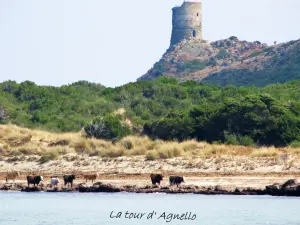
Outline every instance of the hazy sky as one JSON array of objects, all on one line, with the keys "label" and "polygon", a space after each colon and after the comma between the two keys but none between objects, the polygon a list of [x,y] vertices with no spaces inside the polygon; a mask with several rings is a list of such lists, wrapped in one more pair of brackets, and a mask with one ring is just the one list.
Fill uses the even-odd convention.
[{"label": "hazy sky", "polygon": [[[65,0],[0,0],[0,81],[11,80],[21,81],[30,80],[43,85],[59,85],[71,83],[80,80],[86,80],[103,84],[107,86],[118,86],[135,80],[146,72],[162,55],[168,47],[171,33],[171,7],[182,4],[182,0]],[[300,38],[299,22],[300,18],[300,0],[248,0],[203,0],[203,33],[204,39],[213,41],[226,38],[233,35],[243,40],[253,41],[258,40],[270,44],[275,41],[283,42]]]}]

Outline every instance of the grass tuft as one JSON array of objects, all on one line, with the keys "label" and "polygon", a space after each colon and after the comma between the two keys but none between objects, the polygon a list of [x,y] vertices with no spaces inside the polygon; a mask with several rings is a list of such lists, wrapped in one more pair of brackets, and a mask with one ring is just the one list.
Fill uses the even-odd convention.
[{"label": "grass tuft", "polygon": [[151,150],[153,151],[149,151],[146,155],[146,160],[148,161],[152,161],[160,159],[160,157],[157,151]]},{"label": "grass tuft", "polygon": [[58,151],[56,150],[51,150],[53,151],[48,151],[44,153],[43,154],[40,159],[39,162],[42,164],[49,162],[49,161],[57,159],[60,155]]},{"label": "grass tuft", "polygon": [[249,155],[252,157],[257,157],[255,158],[264,157],[275,157],[279,155],[279,151],[276,148],[272,147],[262,147],[264,148],[260,148],[254,151]]},{"label": "grass tuft", "polygon": [[121,157],[125,155],[125,151],[124,148],[116,147],[112,149],[106,149],[102,151],[101,151],[99,155],[104,158],[114,158]]}]

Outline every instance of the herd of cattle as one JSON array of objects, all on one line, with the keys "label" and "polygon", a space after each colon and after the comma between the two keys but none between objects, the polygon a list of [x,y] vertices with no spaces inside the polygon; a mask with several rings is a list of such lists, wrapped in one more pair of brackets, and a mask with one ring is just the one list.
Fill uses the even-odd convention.
[{"label": "herd of cattle", "polygon": [[[32,186],[39,185],[42,180],[43,182],[43,176],[27,176],[27,182],[29,188],[30,184],[34,185]],[[171,176],[170,175],[169,180],[170,185],[175,185],[179,186],[184,181],[183,177],[179,176]],[[64,175],[63,178],[64,182],[64,186],[70,185],[72,189],[73,185],[73,181],[77,178],[76,177],[73,173],[72,175]],[[162,180],[163,180],[163,176],[160,174],[151,174],[150,176],[152,184],[154,185],[158,184],[159,186]],[[5,179],[7,183],[9,180],[13,180],[13,181],[20,176],[20,172],[14,171],[12,172],[8,172],[7,171]],[[99,176],[99,175],[100,174],[97,173],[93,174],[87,174],[83,175],[83,178],[87,181],[85,182],[92,181],[93,184]],[[59,185],[60,181],[58,177],[51,177],[50,180],[50,187],[56,187]]]}]

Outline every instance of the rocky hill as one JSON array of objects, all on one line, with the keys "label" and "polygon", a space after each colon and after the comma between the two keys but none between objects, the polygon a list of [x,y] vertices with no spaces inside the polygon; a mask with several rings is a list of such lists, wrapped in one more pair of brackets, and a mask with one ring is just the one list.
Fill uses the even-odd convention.
[{"label": "rocky hill", "polygon": [[183,40],[180,43],[169,48],[160,61],[155,64],[156,65],[138,80],[149,80],[154,79],[160,76],[173,77],[181,81],[192,80],[221,85],[228,85],[230,84],[240,86],[252,85],[263,86],[273,83],[281,83],[292,80],[300,79],[300,39],[295,41],[269,46],[258,41],[254,42],[241,41],[236,37],[232,36],[230,38],[213,42],[192,40]]}]

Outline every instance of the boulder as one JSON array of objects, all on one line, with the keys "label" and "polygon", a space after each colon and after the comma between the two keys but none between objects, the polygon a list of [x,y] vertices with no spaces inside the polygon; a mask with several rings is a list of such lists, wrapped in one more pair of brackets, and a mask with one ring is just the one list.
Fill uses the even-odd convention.
[{"label": "boulder", "polygon": [[163,186],[165,187],[161,187],[160,190],[169,190],[171,188],[168,186]]},{"label": "boulder", "polygon": [[22,190],[22,185],[14,183],[12,184],[5,184],[1,187],[0,188],[1,191],[18,191]]},{"label": "boulder", "polygon": [[47,192],[55,192],[53,193],[57,192],[60,192],[58,188],[56,187],[52,189],[47,189],[46,193]]},{"label": "boulder", "polygon": [[287,181],[281,185],[279,184],[275,184],[268,186],[266,186],[265,191],[266,194],[274,196],[291,196],[300,197],[300,183],[293,179]]},{"label": "boulder", "polygon": [[78,191],[81,192],[103,192],[108,193],[115,192],[119,192],[123,191],[119,188],[115,187],[110,184],[103,184],[102,182],[98,182],[96,183],[95,183],[91,186],[86,185],[88,184],[83,183],[78,185]]},{"label": "boulder", "polygon": [[287,181],[283,184],[282,184],[281,188],[289,188],[294,187],[300,184],[297,183],[297,180],[293,179],[291,179]]},{"label": "boulder", "polygon": [[63,187],[61,188],[61,192],[73,192],[78,191],[78,188],[74,189],[76,188],[71,189],[73,188]]},{"label": "boulder", "polygon": [[42,191],[41,188],[37,187],[39,186],[34,186],[32,187],[23,187],[21,190],[21,192],[38,192]]}]

